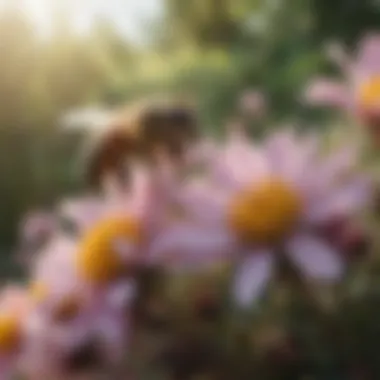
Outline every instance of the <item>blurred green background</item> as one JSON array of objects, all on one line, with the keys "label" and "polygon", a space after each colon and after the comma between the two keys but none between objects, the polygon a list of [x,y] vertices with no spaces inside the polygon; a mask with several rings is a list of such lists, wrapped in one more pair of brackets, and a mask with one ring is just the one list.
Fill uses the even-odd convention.
[{"label": "blurred green background", "polygon": [[[95,12],[85,31],[79,32],[72,21],[91,13],[97,4],[96,0],[81,1],[1,0],[0,5],[0,217],[0,246],[6,252],[15,242],[17,225],[21,215],[34,206],[44,206],[80,187],[77,156],[81,143],[79,134],[62,132],[58,122],[61,115],[69,109],[96,104],[115,104],[157,93],[179,94],[196,99],[204,128],[216,132],[222,128],[224,122],[233,115],[238,94],[248,88],[261,88],[267,93],[271,104],[270,118],[276,122],[295,116],[301,120],[307,121],[315,116],[297,103],[297,98],[308,78],[317,73],[334,70],[325,57],[323,47],[330,40],[341,40],[352,46],[363,32],[380,27],[380,3],[373,0],[128,0],[103,1],[99,12]],[[135,17],[129,12],[133,9],[133,3],[143,5],[140,25],[130,29],[134,34],[122,28]]]}]

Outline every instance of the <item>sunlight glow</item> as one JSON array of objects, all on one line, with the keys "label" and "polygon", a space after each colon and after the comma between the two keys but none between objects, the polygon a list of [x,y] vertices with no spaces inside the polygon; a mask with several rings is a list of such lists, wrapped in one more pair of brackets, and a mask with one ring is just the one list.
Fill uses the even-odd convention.
[{"label": "sunlight glow", "polygon": [[78,33],[85,33],[91,26],[96,18],[102,18],[111,20],[122,35],[129,38],[138,43],[144,40],[146,28],[146,23],[158,16],[161,10],[161,0],[65,0],[0,0],[0,7],[10,3],[17,6],[33,20],[39,33],[45,36],[51,34],[54,13],[61,11],[68,13],[73,27]]}]

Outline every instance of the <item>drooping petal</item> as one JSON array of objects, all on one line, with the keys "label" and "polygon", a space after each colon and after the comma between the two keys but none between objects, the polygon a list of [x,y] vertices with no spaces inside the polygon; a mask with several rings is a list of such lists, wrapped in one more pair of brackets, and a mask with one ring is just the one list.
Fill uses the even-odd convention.
[{"label": "drooping petal", "polygon": [[221,260],[225,259],[233,253],[234,241],[233,237],[226,231],[218,229],[204,228],[206,227],[196,225],[178,224],[168,229],[159,236],[153,241],[149,255],[149,260],[154,263],[164,264],[175,269],[184,269],[214,264]]},{"label": "drooping petal", "polygon": [[245,308],[252,304],[260,297],[272,274],[274,259],[271,251],[261,250],[260,251],[248,253],[247,256],[242,259],[237,268],[233,282],[232,289],[233,297],[236,303],[240,307]]},{"label": "drooping petal", "polygon": [[331,281],[338,280],[342,276],[344,269],[344,263],[341,256],[334,249],[321,239],[310,235],[300,234],[291,238],[287,245],[287,250],[290,258],[294,264],[306,278],[327,281]]}]

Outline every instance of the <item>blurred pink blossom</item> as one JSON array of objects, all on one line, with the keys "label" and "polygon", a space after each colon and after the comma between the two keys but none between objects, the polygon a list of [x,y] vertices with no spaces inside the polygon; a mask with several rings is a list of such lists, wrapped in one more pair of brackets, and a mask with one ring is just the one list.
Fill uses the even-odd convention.
[{"label": "blurred pink blossom", "polygon": [[355,56],[350,56],[345,53],[343,49],[336,45],[329,49],[328,54],[340,68],[344,77],[342,81],[325,78],[316,78],[307,85],[304,95],[304,100],[310,104],[320,106],[329,106],[342,109],[353,115],[366,125],[371,126],[376,126],[380,124],[380,34],[373,33],[365,36],[360,42]]},{"label": "blurred pink blossom", "polygon": [[318,232],[321,225],[338,216],[351,218],[367,203],[371,188],[369,180],[353,171],[357,150],[353,147],[343,147],[324,157],[321,143],[316,135],[297,136],[292,129],[275,133],[266,140],[263,146],[257,146],[244,138],[232,138],[210,159],[208,171],[202,179],[188,180],[178,192],[178,198],[187,216],[187,221],[181,224],[175,223],[172,228],[161,234],[153,245],[153,254],[159,257],[167,256],[177,269],[180,263],[185,269],[214,264],[221,260],[236,260],[236,276],[233,291],[234,297],[239,305],[246,306],[258,297],[271,277],[277,252],[280,247],[287,252],[288,257],[307,279],[315,279],[323,281],[335,281],[341,277],[344,271],[344,262],[341,255]]}]

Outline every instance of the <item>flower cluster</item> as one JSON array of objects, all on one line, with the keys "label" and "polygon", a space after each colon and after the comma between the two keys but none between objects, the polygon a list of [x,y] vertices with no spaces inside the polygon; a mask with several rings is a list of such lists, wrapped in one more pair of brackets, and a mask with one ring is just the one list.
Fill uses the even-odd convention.
[{"label": "flower cluster", "polygon": [[[136,304],[142,291],[139,275],[144,270],[160,270],[170,277],[213,270],[222,265],[229,269],[227,309],[244,312],[256,307],[281,263],[286,262],[303,284],[316,283],[332,285],[340,282],[345,275],[348,262],[347,234],[370,205],[373,188],[370,179],[359,165],[359,150],[357,144],[345,144],[328,149],[320,133],[301,133],[291,128],[281,129],[268,135],[261,141],[252,141],[238,125],[233,125],[223,142],[204,138],[183,153],[184,157],[176,162],[159,151],[155,165],[134,162],[129,169],[129,183],[121,185],[114,174],[103,178],[101,192],[63,201],[51,212],[32,212],[23,223],[21,249],[18,256],[28,268],[28,282],[24,285],[12,285],[4,289],[0,296],[0,377],[5,379],[18,373],[27,378],[58,378],[103,371],[112,376],[129,371],[123,367],[133,355],[136,330]],[[374,63],[379,55],[379,38],[372,37],[366,40],[355,62],[340,61],[350,75],[349,92],[334,84],[320,81],[309,87],[306,98],[310,101],[344,106],[373,122],[379,114],[380,84]],[[264,117],[264,97],[258,92],[247,92],[242,99],[241,108],[253,117]],[[208,298],[206,313],[212,313],[214,309]]]},{"label": "flower cluster", "polygon": [[[135,167],[129,188],[120,188],[112,178],[105,180],[102,195],[70,199],[61,203],[52,215],[36,214],[29,216],[24,224],[24,239],[30,244],[34,240],[34,252],[28,251],[30,276],[27,286],[6,288],[1,296],[0,311],[0,351],[5,373],[16,368],[29,376],[51,376],[81,369],[78,357],[91,350],[93,361],[104,369],[111,370],[121,365],[131,347],[132,326],[131,311],[139,290],[135,275],[141,267],[164,268],[169,274],[205,270],[224,263],[233,269],[229,299],[238,307],[244,309],[255,305],[272,275],[277,260],[287,258],[306,281],[336,282],[344,276],[346,260],[339,246],[339,228],[333,240],[324,232],[334,221],[344,225],[360,214],[370,198],[371,187],[368,178],[356,168],[358,152],[352,147],[345,146],[327,153],[318,135],[301,135],[292,130],[284,130],[273,134],[260,143],[252,142],[237,130],[230,134],[226,142],[204,144],[179,167],[163,161],[154,168]],[[195,175],[192,166],[196,163],[199,170]]]}]

